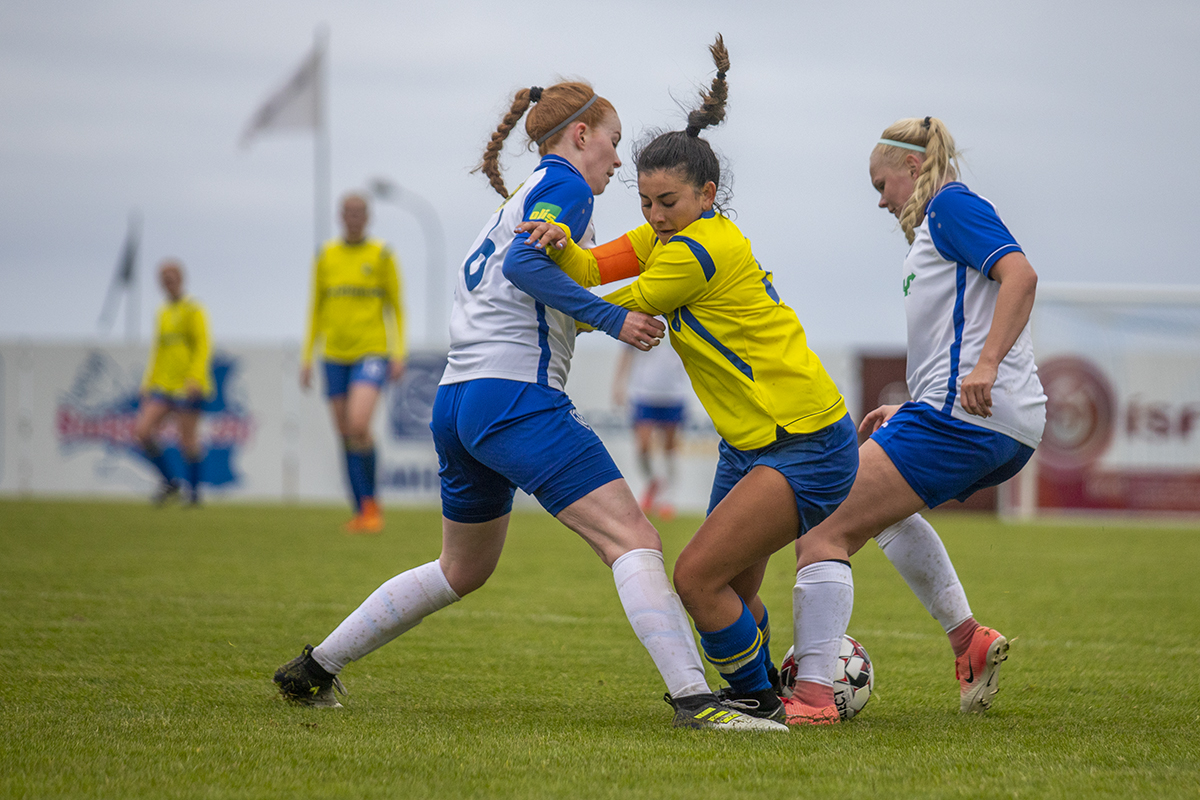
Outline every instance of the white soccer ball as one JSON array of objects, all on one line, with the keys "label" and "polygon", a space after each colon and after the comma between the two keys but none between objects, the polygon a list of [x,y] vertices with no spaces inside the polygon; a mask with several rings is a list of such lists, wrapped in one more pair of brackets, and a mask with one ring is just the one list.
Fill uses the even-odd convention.
[{"label": "white soccer ball", "polygon": [[[867,651],[859,642],[848,635],[844,635],[833,681],[835,703],[842,719],[849,720],[859,713],[867,703],[873,691],[874,681],[873,667]],[[796,665],[793,648],[788,648],[779,669],[783,695],[791,697],[796,677]]]}]

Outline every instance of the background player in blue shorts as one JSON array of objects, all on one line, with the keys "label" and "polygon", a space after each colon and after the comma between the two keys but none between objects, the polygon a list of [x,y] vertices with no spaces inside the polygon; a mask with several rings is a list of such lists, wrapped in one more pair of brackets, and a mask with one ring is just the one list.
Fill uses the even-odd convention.
[{"label": "background player in blue shorts", "polygon": [[[515,491],[518,485],[589,543],[613,573],[619,597],[633,629],[659,669],[676,707],[675,726],[784,731],[781,725],[740,714],[719,703],[708,688],[686,615],[666,576],[659,539],[600,440],[575,409],[564,391],[578,320],[644,350],[658,344],[664,326],[650,315],[608,304],[571,280],[542,252],[519,244],[515,228],[525,220],[561,221],[579,239],[591,244],[593,196],[603,191],[620,161],[616,151],[622,130],[614,107],[586,84],[571,82],[519,90],[486,150],[481,168],[505,202],[487,222],[459,270],[451,319],[451,350],[434,406],[431,426],[439,458],[443,516],[443,545],[439,559],[389,579],[323,641],[277,671],[275,679],[285,697],[310,704],[337,705],[333,692],[342,669],[415,626],[425,617],[482,586],[496,568],[505,540]],[[497,162],[505,139],[527,110],[526,131],[543,158],[534,173],[510,196]]]},{"label": "background player in blue shorts", "polygon": [[[162,480],[153,500],[159,505],[179,494],[185,476],[188,486],[187,505],[198,505],[203,454],[200,447],[198,433],[200,415],[204,401],[212,394],[213,386],[210,368],[210,343],[206,318],[203,308],[198,302],[184,294],[184,275],[182,263],[175,259],[166,259],[159,266],[159,280],[167,299],[158,312],[152,347],[142,383],[134,435],[146,456],[160,473]],[[162,427],[170,417],[174,417],[185,466],[184,476],[175,476],[157,440]]]},{"label": "background player in blue shorts", "polygon": [[302,356],[301,385],[306,390],[310,387],[312,358],[317,339],[322,340],[325,387],[336,429],[344,448],[346,469],[356,514],[345,526],[346,532],[371,534],[381,532],[384,522],[376,496],[376,450],[369,425],[385,383],[400,379],[405,369],[405,347],[401,284],[395,259],[385,242],[365,236],[370,209],[364,196],[352,193],[343,198],[341,210],[344,237],[327,242],[314,261],[308,329]]},{"label": "background player in blue shorts", "polygon": [[616,407],[624,407],[628,403],[634,434],[639,469],[645,482],[639,502],[643,512],[668,520],[674,518],[679,439],[685,419],[688,381],[687,374],[673,347],[656,347],[646,352],[628,346],[622,349],[614,376],[613,399]]},{"label": "background player in blue shorts", "polygon": [[955,654],[962,712],[986,711],[998,689],[998,665],[1007,658],[1007,638],[975,622],[964,591],[939,537],[918,511],[1005,481],[1022,469],[1040,440],[1045,420],[1045,399],[1034,362],[1028,322],[1035,295],[1037,274],[991,204],[957,181],[955,141],[939,118],[904,119],[885,129],[870,158],[870,180],[880,196],[879,204],[898,218],[911,246],[900,277],[908,325],[907,381],[912,403],[882,407],[867,415],[859,430],[873,434],[861,447],[859,473],[847,501],[799,543],[796,693],[811,707],[834,706],[830,677],[854,602],[849,558],[872,536],[948,635]]},{"label": "background player in blue shorts", "polygon": [[716,203],[723,178],[718,157],[699,132],[724,120],[729,60],[720,36],[710,49],[718,72],[700,107],[689,114],[687,130],[659,134],[636,153],[639,193],[647,224],[606,245],[587,252],[547,226],[538,226],[530,238],[565,245],[548,249],[565,270],[586,285],[637,275],[634,283],[605,297],[624,307],[666,316],[672,342],[722,440],[707,518],[675,563],[674,583],[700,634],[705,654],[731,686],[719,695],[736,708],[768,719],[806,723],[810,712],[781,701],[773,685],[768,614],[758,594],[769,557],[819,523],[847,496],[857,467],[857,440],[841,394],[808,343],[796,313],[778,296],[769,274],[759,265],[745,236]]}]

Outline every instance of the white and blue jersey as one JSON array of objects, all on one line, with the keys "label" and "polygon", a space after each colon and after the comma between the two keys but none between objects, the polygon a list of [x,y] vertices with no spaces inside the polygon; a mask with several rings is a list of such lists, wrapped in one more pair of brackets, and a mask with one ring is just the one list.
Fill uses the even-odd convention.
[{"label": "white and blue jersey", "polygon": [[925,221],[916,229],[914,241],[904,262],[903,285],[908,332],[907,383],[911,398],[962,421],[1006,435],[1034,449],[1039,444],[1044,426],[1046,397],[1038,379],[1028,323],[1000,365],[992,393],[992,416],[984,419],[964,411],[959,395],[962,379],[975,368],[991,326],[1000,284],[988,276],[993,265],[1006,254],[1023,251],[990,202],[973,193],[960,181],[946,184],[927,205]]},{"label": "white and blue jersey", "polygon": [[591,222],[594,196],[580,172],[562,157],[547,154],[527,181],[490,217],[458,272],[450,327],[451,347],[441,384],[448,385],[478,378],[500,378],[564,389],[573,352],[577,320],[617,337],[628,312],[599,298],[567,276],[544,252],[524,244],[528,234],[514,234],[516,226],[527,220],[556,221],[570,227],[573,240],[589,247],[594,238]]}]

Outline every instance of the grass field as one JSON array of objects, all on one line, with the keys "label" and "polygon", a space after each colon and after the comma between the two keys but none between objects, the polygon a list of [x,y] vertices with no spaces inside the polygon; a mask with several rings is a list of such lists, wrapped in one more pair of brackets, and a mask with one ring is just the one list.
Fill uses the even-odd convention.
[{"label": "grass field", "polygon": [[[279,699],[269,678],[277,665],[319,640],[386,578],[438,555],[438,513],[392,511],[383,537],[353,539],[339,533],[342,509],[216,505],[195,511],[110,503],[0,501],[0,671],[0,795],[8,797],[572,797],[1197,797],[1200,793],[1200,643],[1200,528],[1092,524],[1009,526],[975,515],[934,515],[980,620],[1016,638],[993,711],[984,717],[960,716],[949,644],[873,544],[855,558],[857,602],[850,630],[869,650],[876,666],[876,695],[858,719],[838,727],[753,736],[672,730],[660,680],[622,615],[610,574],[583,543],[542,512],[515,514],[505,555],[490,584],[342,673],[350,695],[340,711],[290,707]],[[788,647],[792,566],[786,553],[772,562],[763,594],[774,614],[776,659]],[[699,520],[686,518],[661,526],[669,561],[678,553]]]}]

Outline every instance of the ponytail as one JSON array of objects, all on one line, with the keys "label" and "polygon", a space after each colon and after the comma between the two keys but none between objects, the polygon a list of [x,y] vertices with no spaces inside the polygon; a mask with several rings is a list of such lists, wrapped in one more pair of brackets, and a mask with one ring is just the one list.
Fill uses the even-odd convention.
[{"label": "ponytail", "polygon": [[580,121],[593,128],[598,125],[610,114],[615,114],[615,109],[608,100],[597,95],[588,84],[581,82],[562,82],[544,89],[537,87],[523,88],[516,92],[510,108],[488,142],[481,163],[472,171],[481,171],[488,177],[490,185],[505,199],[509,197],[500,169],[499,158],[505,141],[514,127],[528,111],[525,128],[530,141],[528,146],[537,148],[539,155],[545,155],[560,141],[570,123]]},{"label": "ponytail", "polygon": [[876,148],[884,162],[898,167],[903,165],[905,155],[915,150],[924,153],[924,159],[917,174],[913,193],[901,211],[900,224],[910,245],[914,240],[916,228],[924,221],[926,205],[944,184],[958,178],[958,154],[953,137],[940,119],[928,116],[900,120],[885,129]]}]

